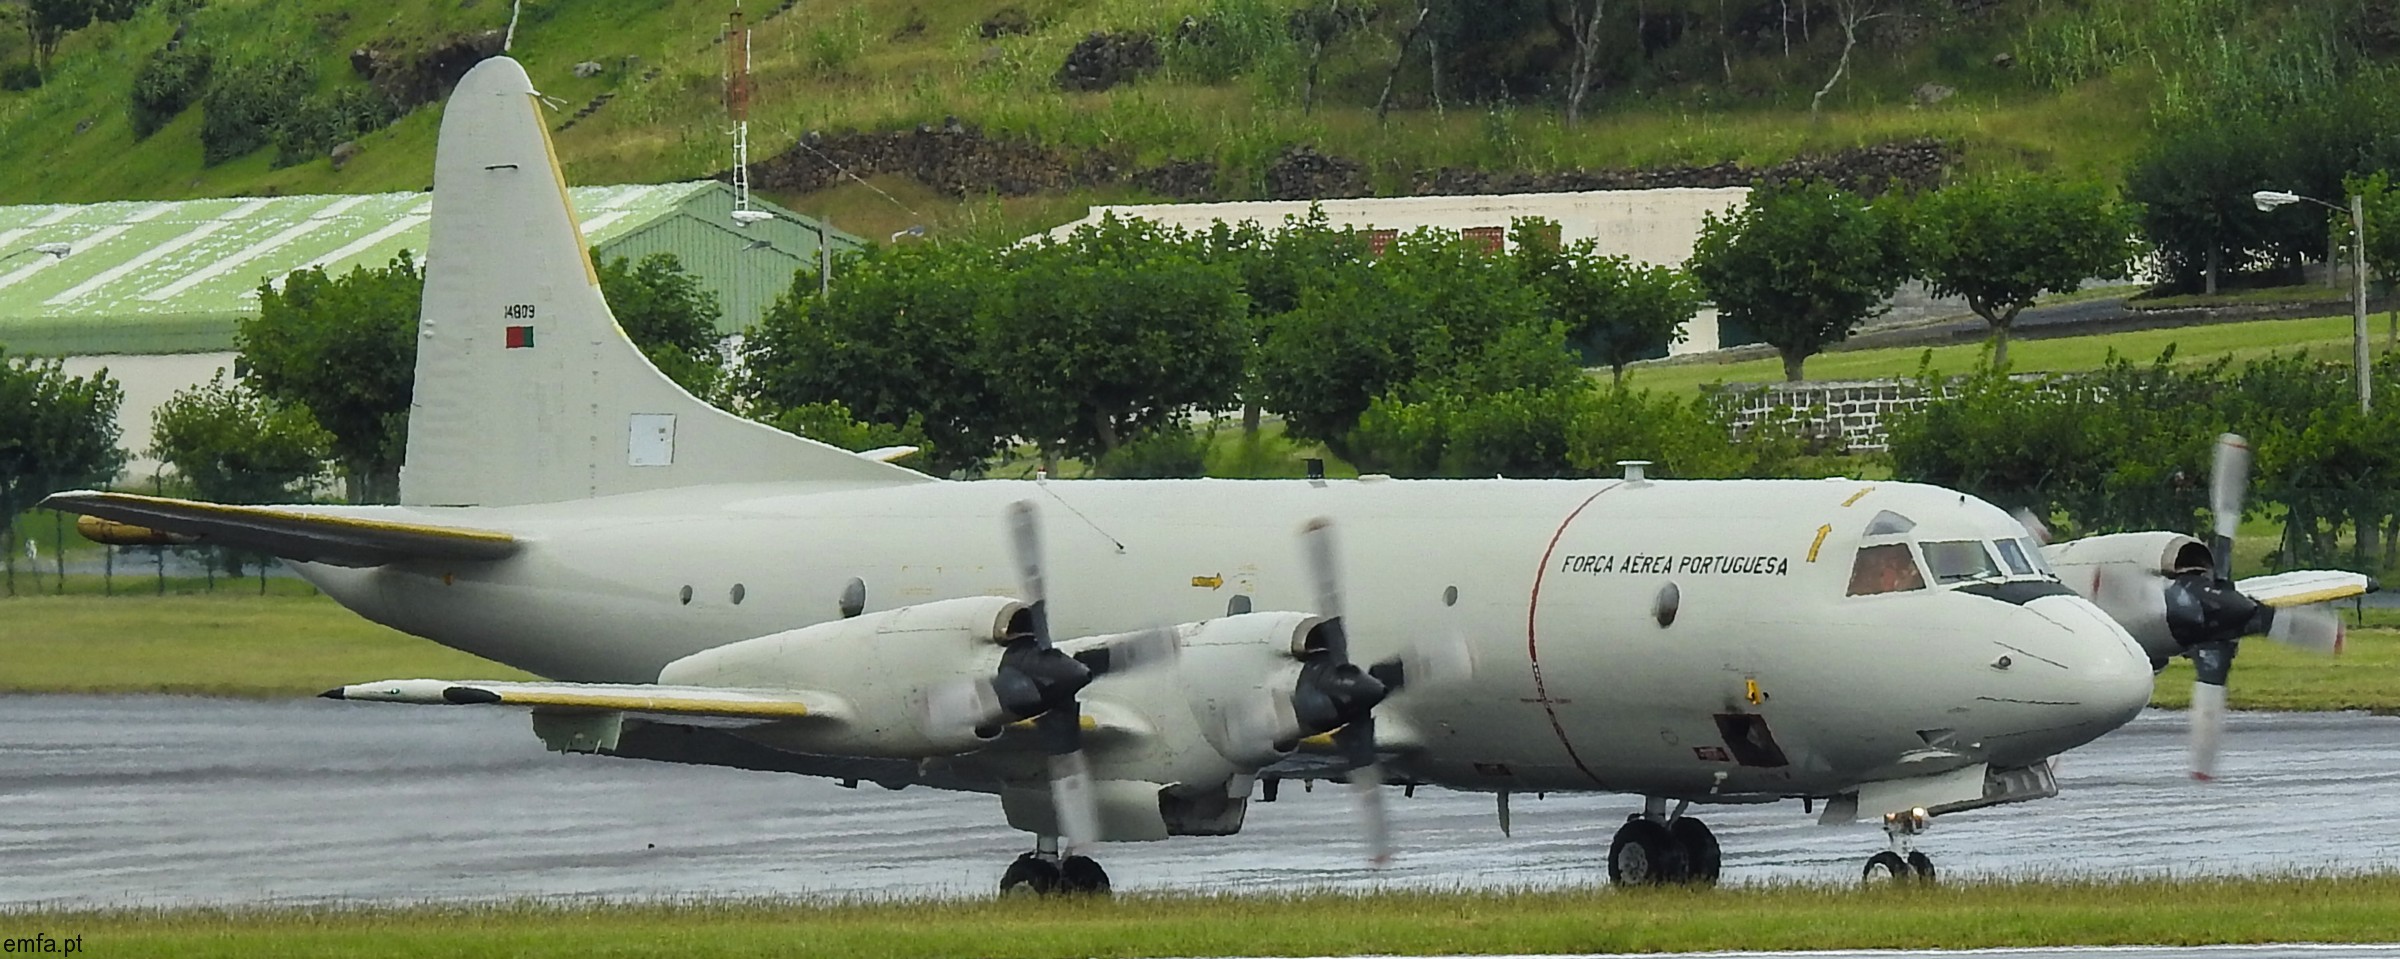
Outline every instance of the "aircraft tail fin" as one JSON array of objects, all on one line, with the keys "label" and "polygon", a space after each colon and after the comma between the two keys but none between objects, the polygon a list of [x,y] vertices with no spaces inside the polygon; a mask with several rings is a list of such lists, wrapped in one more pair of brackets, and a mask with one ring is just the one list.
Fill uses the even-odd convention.
[{"label": "aircraft tail fin", "polygon": [[483,61],[462,79],[446,108],[440,131],[416,369],[399,500],[408,505],[504,505],[559,501],[701,484],[777,481],[820,481],[869,485],[926,481],[922,474],[791,435],[711,407],[660,373],[621,331],[603,297],[529,78],[517,61],[503,57]]}]

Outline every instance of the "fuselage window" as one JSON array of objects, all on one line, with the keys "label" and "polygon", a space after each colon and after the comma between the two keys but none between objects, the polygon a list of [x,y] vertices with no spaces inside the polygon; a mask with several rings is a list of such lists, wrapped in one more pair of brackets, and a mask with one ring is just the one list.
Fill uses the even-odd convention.
[{"label": "fuselage window", "polygon": [[2020,576],[2034,575],[2035,571],[2022,546],[2015,540],[1999,540],[1994,543],[2004,563],[2012,574]]},{"label": "fuselage window", "polygon": [[1923,589],[1925,580],[1907,546],[1899,543],[1863,547],[1858,550],[1847,595],[1860,596]]},{"label": "fuselage window", "polygon": [[2000,577],[1999,569],[1981,541],[1957,541],[1927,542],[1922,545],[1926,561],[1937,583],[1945,584]]}]

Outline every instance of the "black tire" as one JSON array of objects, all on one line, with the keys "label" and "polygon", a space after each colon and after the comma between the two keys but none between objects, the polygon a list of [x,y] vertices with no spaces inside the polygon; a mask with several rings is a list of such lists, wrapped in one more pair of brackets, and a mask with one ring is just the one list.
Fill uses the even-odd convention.
[{"label": "black tire", "polygon": [[1922,852],[1912,851],[1905,860],[1917,880],[1929,884],[1936,881],[1936,870],[1930,858]]},{"label": "black tire", "polygon": [[1000,882],[1000,891],[1002,895],[1019,894],[1047,895],[1059,888],[1061,875],[1058,865],[1029,853],[1021,856],[1005,870]]},{"label": "black tire", "polygon": [[1681,816],[1667,825],[1672,838],[1683,850],[1687,866],[1688,881],[1696,884],[1715,885],[1719,880],[1722,862],[1721,848],[1712,831],[1700,820]]},{"label": "black tire", "polygon": [[1067,894],[1107,895],[1110,891],[1110,881],[1108,875],[1097,862],[1085,856],[1069,856],[1058,865],[1059,879],[1058,891]]},{"label": "black tire", "polygon": [[1863,874],[1864,880],[1870,883],[1881,882],[1906,882],[1914,879],[1914,872],[1899,854],[1889,851],[1876,854],[1867,861]]},{"label": "black tire", "polygon": [[1609,855],[1609,876],[1612,883],[1620,886],[1673,884],[1688,881],[1689,866],[1683,846],[1676,841],[1664,824],[1644,818],[1636,818],[1626,823],[1615,835]]}]

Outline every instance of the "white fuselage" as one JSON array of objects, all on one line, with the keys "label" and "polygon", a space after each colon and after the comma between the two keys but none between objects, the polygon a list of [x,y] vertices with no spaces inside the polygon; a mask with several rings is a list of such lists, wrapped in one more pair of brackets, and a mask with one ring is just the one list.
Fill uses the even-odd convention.
[{"label": "white fuselage", "polygon": [[[1930,577],[1924,589],[1851,596],[1852,563],[1872,516],[1896,512],[1914,524],[1905,541],[2000,541],[2022,534],[1991,505],[1935,487],[1852,481],[1367,481],[1202,481],[936,482],[864,488],[800,484],[700,487],[519,508],[390,509],[415,520],[509,531],[528,541],[522,555],[496,563],[304,570],[337,600],[379,622],[558,680],[653,682],[663,664],[702,649],[839,618],[853,580],[863,583],[868,611],[971,595],[1012,595],[1017,582],[1002,516],[1009,502],[1033,500],[1042,515],[1053,630],[1061,639],[1211,619],[1235,609],[1314,611],[1299,539],[1303,522],[1325,516],[1336,523],[1353,659],[1371,662],[1429,636],[1461,636],[1474,655],[1473,677],[1437,695],[1399,694],[1381,709],[1420,740],[1404,771],[1418,780],[1475,790],[1593,790],[1736,801],[1812,795],[1979,762],[2022,766],[2084,743],[2128,720],[2149,698],[2148,658],[2115,623],[2073,595],[2007,600],[1962,592]],[[1750,762],[1728,745],[1760,723],[1784,762]],[[1997,577],[2037,591],[2052,579],[2004,571]],[[1661,615],[1662,591],[1672,585],[1672,618]],[[1105,677],[1085,697],[1107,701]]]}]

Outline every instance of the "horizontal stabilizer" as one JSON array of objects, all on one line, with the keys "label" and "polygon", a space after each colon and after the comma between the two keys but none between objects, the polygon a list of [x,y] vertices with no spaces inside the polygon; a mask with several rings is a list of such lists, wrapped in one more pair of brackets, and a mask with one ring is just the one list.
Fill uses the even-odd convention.
[{"label": "horizontal stabilizer", "polygon": [[313,507],[228,505],[122,493],[76,491],[53,494],[41,506],[121,524],[108,530],[110,543],[149,532],[189,538],[193,542],[262,552],[287,560],[350,567],[370,567],[408,560],[488,561],[507,558],[521,550],[522,542],[507,533],[316,511]]},{"label": "horizontal stabilizer", "polygon": [[356,684],[329,690],[320,696],[333,699],[440,705],[501,705],[555,709],[585,709],[685,716],[707,716],[750,719],[791,719],[815,716],[828,718],[839,712],[839,702],[830,696],[792,690],[730,688],[641,684],[594,684],[526,682],[488,682],[409,679]]},{"label": "horizontal stabilizer", "polygon": [[2370,577],[2354,572],[2323,570],[2302,570],[2248,578],[2234,584],[2237,591],[2264,605],[2279,608],[2286,608],[2352,598],[2378,590],[2378,584]]}]

